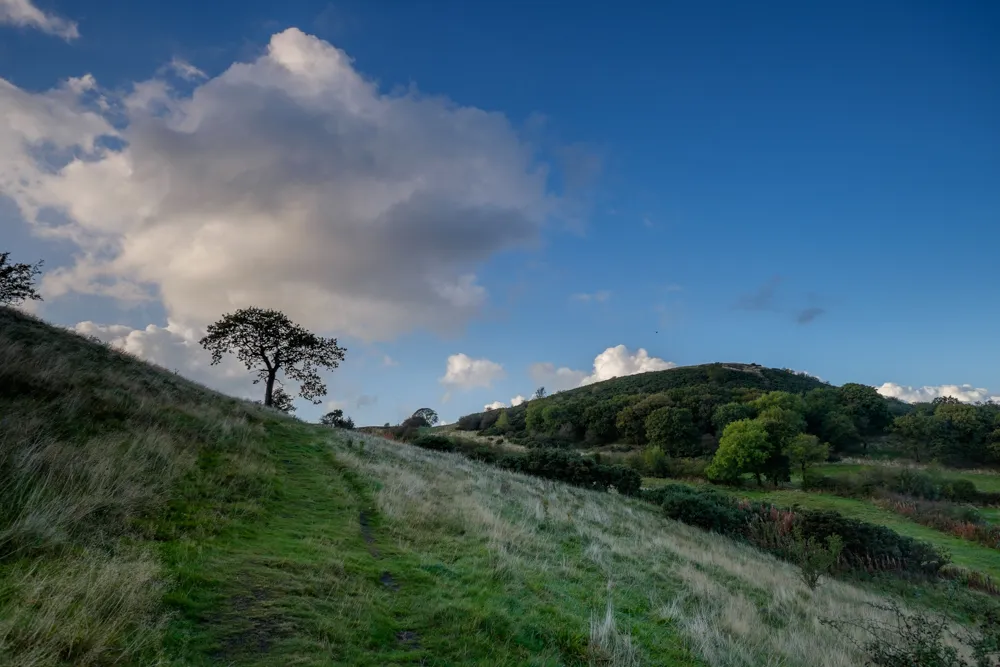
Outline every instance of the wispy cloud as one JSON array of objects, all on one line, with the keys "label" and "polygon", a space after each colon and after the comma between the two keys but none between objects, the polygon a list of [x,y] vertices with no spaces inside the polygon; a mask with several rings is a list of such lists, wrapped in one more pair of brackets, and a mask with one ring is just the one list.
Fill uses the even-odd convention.
[{"label": "wispy cloud", "polygon": [[29,0],[0,0],[0,23],[25,28],[36,29],[44,33],[60,37],[67,41],[75,40],[80,36],[77,23],[43,11],[37,7]]},{"label": "wispy cloud", "polygon": [[183,59],[175,57],[165,66],[165,70],[169,71],[186,80],[191,81],[207,79],[208,75],[203,71],[197,67]]},{"label": "wispy cloud", "polygon": [[572,300],[580,302],[597,302],[602,303],[607,301],[612,297],[612,292],[607,290],[601,290],[593,293],[576,293],[571,296]]}]

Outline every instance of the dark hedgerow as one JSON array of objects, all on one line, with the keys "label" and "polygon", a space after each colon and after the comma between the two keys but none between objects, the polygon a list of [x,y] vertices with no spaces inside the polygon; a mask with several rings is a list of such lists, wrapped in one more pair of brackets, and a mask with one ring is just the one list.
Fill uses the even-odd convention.
[{"label": "dark hedgerow", "polygon": [[554,449],[533,449],[524,454],[506,456],[497,463],[507,469],[532,475],[565,482],[577,486],[601,490],[606,490],[612,486],[621,493],[634,496],[641,489],[641,477],[633,469],[617,465],[609,466],[598,464],[592,459],[585,458],[574,452]]},{"label": "dark hedgerow", "polygon": [[[843,564],[866,571],[891,570],[934,575],[948,562],[948,558],[928,543],[901,535],[888,528],[844,516],[834,511],[822,510],[779,510],[767,504],[740,501],[710,489],[702,489],[680,484],[670,484],[659,488],[642,492],[641,498],[662,506],[668,517],[696,526],[748,541],[783,558],[789,555],[791,534],[798,532],[803,539],[823,544],[832,536],[839,535],[843,541],[841,556]],[[761,530],[762,525],[776,524],[772,530]]]},{"label": "dark hedgerow", "polygon": [[569,451],[550,449],[535,449],[523,454],[505,454],[493,447],[461,439],[453,439],[442,436],[429,434],[416,437],[411,444],[429,450],[460,453],[470,458],[492,464],[502,468],[531,475],[565,482],[577,486],[605,491],[612,488],[625,495],[637,495],[641,487],[641,476],[635,471],[622,465],[602,465]]}]

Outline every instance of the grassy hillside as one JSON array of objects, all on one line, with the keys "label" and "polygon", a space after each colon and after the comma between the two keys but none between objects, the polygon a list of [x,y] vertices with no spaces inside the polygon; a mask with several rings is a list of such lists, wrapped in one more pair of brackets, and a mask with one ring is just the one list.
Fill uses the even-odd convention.
[{"label": "grassy hillside", "polygon": [[[853,644],[817,619],[882,617],[868,603],[885,599],[879,588],[830,580],[813,593],[801,583],[793,566],[719,536],[668,520],[651,504],[499,470],[452,454],[431,452],[361,434],[309,425],[209,391],[165,371],[15,312],[0,308],[0,665],[61,665],[735,665],[844,666],[861,664]],[[959,589],[946,597],[927,583],[923,598],[961,618],[961,605],[976,606],[982,599]]]}]

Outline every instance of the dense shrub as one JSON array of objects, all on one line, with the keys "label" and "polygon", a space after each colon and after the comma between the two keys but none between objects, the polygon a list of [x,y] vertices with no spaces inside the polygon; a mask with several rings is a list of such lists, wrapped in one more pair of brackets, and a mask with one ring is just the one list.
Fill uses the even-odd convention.
[{"label": "dense shrub", "polygon": [[448,452],[458,452],[469,458],[488,463],[495,463],[504,455],[498,449],[489,445],[460,438],[449,438],[444,436],[427,434],[416,438],[409,444],[430,450]]},{"label": "dense shrub", "polygon": [[606,490],[613,485],[620,493],[632,495],[639,492],[641,485],[641,478],[635,471],[621,465],[607,466],[596,463],[593,459],[584,458],[575,452],[551,449],[533,449],[524,454],[516,455],[507,455],[496,463],[501,467],[526,474],[560,481],[586,488]]},{"label": "dense shrub", "polygon": [[626,495],[637,495],[641,487],[641,477],[636,471],[622,465],[602,465],[592,459],[585,458],[574,452],[555,449],[533,449],[524,454],[506,454],[497,447],[460,438],[450,438],[438,435],[425,434],[414,438],[410,444],[429,450],[460,453],[470,458],[511,470],[539,477],[561,481],[578,486],[606,491],[611,487]]},{"label": "dense shrub", "polygon": [[662,506],[666,515],[670,518],[708,530],[729,535],[741,533],[746,523],[746,517],[730,498],[714,492],[679,484],[671,484],[643,492],[644,499]]},{"label": "dense shrub", "polygon": [[928,543],[898,534],[886,527],[843,516],[833,510],[796,510],[795,526],[801,528],[803,535],[825,541],[830,535],[840,535],[843,539],[843,558],[852,566],[868,570],[895,569],[935,574],[948,562],[947,558]]},{"label": "dense shrub", "polygon": [[411,444],[429,450],[450,452],[455,451],[456,447],[455,443],[450,439],[446,437],[437,435],[422,435],[413,440]]},{"label": "dense shrub", "polygon": [[745,500],[739,501],[715,491],[678,484],[671,484],[656,489],[643,491],[642,498],[664,507],[668,516],[686,523],[744,539],[783,558],[794,559],[795,536],[807,543],[828,545],[828,539],[838,534],[842,540],[841,560],[844,564],[867,571],[894,570],[935,574],[949,561],[930,544],[897,534],[889,528],[846,517],[834,511],[808,510],[784,510],[768,505]]},{"label": "dense shrub", "polygon": [[483,414],[479,413],[466,415],[459,418],[455,427],[459,430],[468,431],[476,431],[481,428],[482,418]]}]

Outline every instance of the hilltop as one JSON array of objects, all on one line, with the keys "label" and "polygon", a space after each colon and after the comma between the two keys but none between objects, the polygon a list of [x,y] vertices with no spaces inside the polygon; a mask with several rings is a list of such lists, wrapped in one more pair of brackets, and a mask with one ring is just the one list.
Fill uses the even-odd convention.
[{"label": "hilltop", "polygon": [[[687,424],[692,437],[677,454],[702,457],[715,451],[723,422],[733,421],[720,418],[719,409],[726,405],[739,419],[739,405],[747,405],[769,392],[782,392],[804,397],[810,401],[816,434],[841,446],[865,445],[867,422],[854,418],[856,433],[842,433],[842,426],[833,427],[830,417],[838,409],[847,420],[852,418],[852,402],[844,397],[846,388],[853,387],[868,394],[866,400],[877,402],[891,416],[906,414],[911,408],[905,404],[878,396],[873,389],[854,384],[839,388],[808,374],[744,363],[713,363],[644,373],[612,379],[530,400],[515,406],[466,415],[457,420],[454,429],[478,432],[487,436],[501,436],[513,442],[528,445],[622,445],[643,446],[648,444],[645,421],[655,411],[669,407],[678,409],[680,419]],[[657,444],[666,447],[672,443],[665,441]],[[822,421],[829,422],[824,430]]]},{"label": "hilltop", "polygon": [[215,392],[105,346],[6,308],[0,311],[0,663],[33,667],[64,665],[398,665],[413,664],[588,665],[692,665],[765,664],[836,667],[860,664],[861,630],[840,633],[817,619],[892,618],[870,605],[906,597],[911,605],[933,605],[959,622],[989,599],[963,588],[947,592],[931,580],[898,586],[895,579],[831,579],[812,592],[799,579],[797,567],[740,541],[673,521],[651,500],[588,489],[498,468],[454,453],[434,452],[360,433],[312,425]]}]

